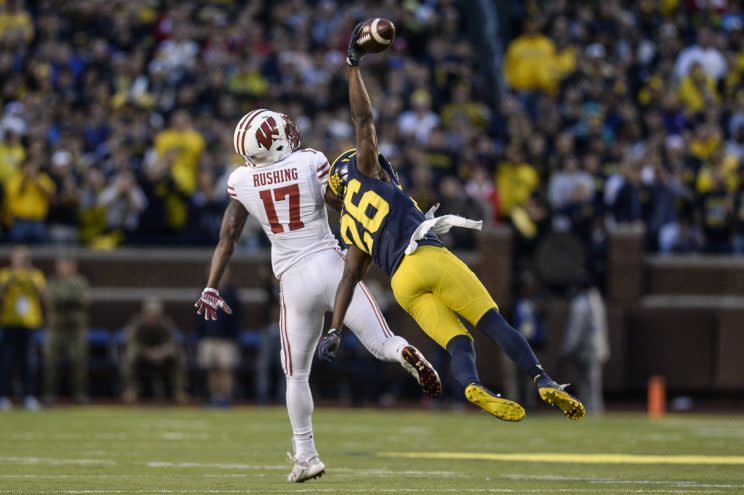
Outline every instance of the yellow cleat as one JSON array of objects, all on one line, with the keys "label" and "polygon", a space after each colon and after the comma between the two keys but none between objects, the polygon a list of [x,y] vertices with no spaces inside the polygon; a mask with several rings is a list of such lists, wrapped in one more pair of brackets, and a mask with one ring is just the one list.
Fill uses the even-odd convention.
[{"label": "yellow cleat", "polygon": [[560,386],[548,386],[546,387],[539,387],[538,390],[541,399],[548,404],[557,407],[568,418],[574,420],[582,420],[586,415],[586,411],[584,406],[580,401],[569,394]]},{"label": "yellow cleat", "polygon": [[525,418],[525,411],[521,405],[513,401],[495,395],[483,386],[476,384],[469,384],[465,390],[465,396],[468,401],[479,407],[484,411],[497,417],[505,421],[518,422]]}]

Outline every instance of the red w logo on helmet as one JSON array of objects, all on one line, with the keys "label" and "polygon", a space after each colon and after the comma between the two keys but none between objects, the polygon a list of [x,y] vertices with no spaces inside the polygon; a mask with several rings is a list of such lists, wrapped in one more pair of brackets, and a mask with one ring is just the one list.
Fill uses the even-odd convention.
[{"label": "red w logo on helmet", "polygon": [[270,116],[264,120],[256,132],[256,138],[259,145],[264,147],[269,151],[275,139],[274,136],[278,134],[277,123],[273,116]]}]

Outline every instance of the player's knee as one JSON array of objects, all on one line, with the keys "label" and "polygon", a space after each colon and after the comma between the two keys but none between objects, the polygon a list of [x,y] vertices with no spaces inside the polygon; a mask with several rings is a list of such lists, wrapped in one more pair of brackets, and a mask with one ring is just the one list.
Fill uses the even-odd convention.
[{"label": "player's knee", "polygon": [[472,352],[474,348],[473,345],[473,341],[471,337],[467,335],[456,335],[448,341],[446,345],[446,349],[450,355],[453,355],[462,352]]},{"label": "player's knee", "polygon": [[496,307],[494,307],[486,311],[474,325],[477,327],[483,324],[493,324],[500,325],[504,324],[508,325],[508,324]]},{"label": "player's knee", "polygon": [[309,382],[310,370],[300,370],[294,369],[290,371],[285,369],[285,377],[288,382]]}]

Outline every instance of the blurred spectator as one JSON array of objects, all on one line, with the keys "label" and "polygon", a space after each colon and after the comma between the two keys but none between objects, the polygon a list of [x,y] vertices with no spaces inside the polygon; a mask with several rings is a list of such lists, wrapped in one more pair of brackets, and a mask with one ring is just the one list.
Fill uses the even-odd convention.
[{"label": "blurred spectator", "polygon": [[453,91],[452,102],[443,105],[441,112],[442,114],[442,120],[446,128],[452,130],[457,129],[462,135],[464,139],[468,139],[470,133],[476,132],[480,129],[485,129],[488,125],[491,117],[489,108],[483,103],[477,100],[472,97],[470,85],[463,81],[454,86]]},{"label": "blurred spectator", "polygon": [[451,146],[447,142],[447,138],[443,130],[438,127],[434,127],[428,135],[428,141],[425,149],[425,153],[422,158],[431,169],[434,184],[438,184],[442,177],[448,175],[457,175],[458,172],[459,156],[451,150]]},{"label": "blurred spectator", "polygon": [[12,129],[4,129],[0,128],[0,164],[0,184],[3,184],[19,170],[26,157],[26,150],[22,143],[21,134]]},{"label": "blurred spectator", "polygon": [[[187,223],[188,207],[188,196],[178,185],[171,174],[169,161],[159,159],[156,153],[150,153],[146,160],[145,169],[140,184],[145,200],[146,207],[137,224],[136,238],[140,243],[159,244],[171,244],[182,240],[181,235]],[[167,159],[173,159],[172,155]]]},{"label": "blurred spectator", "polygon": [[10,266],[0,270],[0,297],[2,304],[0,315],[0,328],[2,328],[2,344],[0,348],[0,410],[10,410],[14,379],[13,372],[17,371],[25,407],[30,410],[38,410],[39,404],[34,394],[35,382],[35,368],[31,361],[31,346],[33,333],[43,325],[42,301],[45,288],[45,279],[41,271],[33,267],[29,250],[24,247],[15,247],[10,253]]},{"label": "blurred spectator", "polygon": [[650,249],[661,254],[668,254],[677,250],[680,243],[680,228],[678,223],[677,206],[678,202],[686,199],[687,193],[680,181],[675,178],[667,167],[660,166],[656,168],[654,183],[649,187],[651,194],[651,201],[647,232],[651,245]]},{"label": "blurred spectator", "polygon": [[710,189],[699,196],[698,205],[698,224],[703,236],[705,253],[724,254],[731,252],[732,215],[733,211],[733,197],[728,192],[725,187],[722,171],[717,168],[712,171],[712,183]]},{"label": "blurred spectator", "polygon": [[465,185],[465,191],[470,199],[471,197],[479,204],[484,216],[484,223],[495,222],[499,220],[499,199],[494,186],[489,177],[486,169],[482,167],[477,167],[472,170],[471,177]]},{"label": "blurred spectator", "polygon": [[138,400],[146,376],[152,385],[156,396],[164,396],[163,381],[168,380],[174,399],[178,402],[186,402],[188,398],[185,388],[186,384],[185,355],[179,341],[174,323],[164,314],[162,302],[154,297],[143,301],[141,314],[137,315],[126,327],[126,343],[122,358],[122,374],[124,385],[123,401],[130,404]]},{"label": "blurred spectator", "polygon": [[177,110],[171,118],[171,127],[160,132],[155,138],[154,146],[159,158],[170,162],[170,173],[179,188],[189,194],[195,192],[197,181],[198,164],[205,147],[205,141],[201,134],[193,127],[189,115],[183,110]]},{"label": "blurred spectator", "polygon": [[577,396],[585,405],[589,413],[595,415],[603,413],[604,407],[602,392],[602,366],[609,358],[610,354],[605,304],[599,291],[592,283],[586,275],[577,285],[572,299],[566,331],[561,351],[562,355],[576,367],[577,374],[576,385]]},{"label": "blurred spectator", "polygon": [[558,81],[554,75],[553,68],[555,49],[555,45],[552,40],[540,33],[539,23],[534,19],[529,19],[525,24],[524,32],[509,43],[506,53],[504,65],[504,76],[509,86],[519,91],[535,91],[554,92]]},{"label": "blurred spectator", "polygon": [[688,75],[683,77],[678,90],[678,98],[688,114],[696,114],[701,112],[711,105],[718,103],[719,97],[714,78],[710,77],[699,63],[694,63]]},{"label": "blurred spectator", "polygon": [[106,208],[107,222],[108,229],[118,232],[122,239],[136,230],[139,224],[140,216],[147,206],[147,200],[142,190],[136,183],[133,173],[125,170],[118,173],[113,182],[101,192],[98,200],[101,205]]},{"label": "blurred spectator", "polygon": [[213,245],[218,241],[222,218],[227,201],[226,188],[220,188],[215,182],[214,174],[207,170],[203,170],[199,175],[197,190],[191,198],[189,208],[191,221],[190,244],[199,245]]},{"label": "blurred spectator", "polygon": [[640,222],[642,218],[640,191],[641,193],[641,176],[640,168],[634,163],[629,160],[623,161],[620,178],[621,184],[618,189],[610,208],[615,222],[620,223],[629,223]]},{"label": "blurred spectator", "polygon": [[72,258],[63,256],[56,259],[56,276],[49,281],[45,294],[47,313],[47,329],[44,350],[45,369],[43,397],[47,405],[53,404],[58,383],[59,361],[63,358],[69,361],[71,389],[73,399],[77,404],[88,403],[87,384],[88,348],[87,337],[89,294],[88,282],[77,270],[77,262]]},{"label": "blurred spectator", "polygon": [[591,176],[584,171],[580,170],[578,160],[573,156],[569,156],[564,158],[562,167],[560,171],[552,175],[548,188],[549,199],[552,206],[555,210],[560,211],[577,200],[577,196],[581,195],[583,190],[587,193],[594,190],[594,185]]},{"label": "blurred spectator", "polygon": [[77,214],[79,210],[80,192],[78,181],[72,164],[73,156],[68,150],[57,150],[52,157],[52,165],[51,178],[55,185],[55,194],[52,201],[52,206],[48,220],[50,240],[58,244],[72,244],[77,242],[79,233]]},{"label": "blurred spectator", "polygon": [[34,26],[31,17],[25,9],[24,0],[7,0],[9,1],[0,3],[0,41],[11,46],[30,42],[34,35]]},{"label": "blurred spectator", "polygon": [[524,206],[540,184],[540,177],[535,167],[531,164],[525,162],[525,157],[520,145],[516,144],[511,144],[506,151],[504,158],[497,166],[496,171],[495,182],[500,201],[499,210],[504,217],[510,216],[515,208]]},{"label": "blurred spectator", "polygon": [[106,187],[106,180],[102,171],[96,168],[92,168],[88,170],[87,176],[84,181],[80,193],[80,208],[78,214],[78,219],[80,231],[80,240],[85,244],[91,246],[99,246],[101,241],[107,230],[107,211],[105,206],[101,203],[100,198]]},{"label": "blurred spectator", "polygon": [[709,27],[704,26],[697,32],[697,42],[681,51],[675,63],[674,71],[677,78],[682,79],[690,72],[694,70],[694,65],[699,65],[700,67],[708,77],[716,81],[722,78],[726,71],[726,62],[725,58],[721,52],[715,45],[715,39],[714,34]]},{"label": "blurred spectator", "polygon": [[427,144],[429,136],[434,128],[439,124],[439,118],[437,114],[431,111],[431,97],[428,91],[422,89],[418,89],[411,95],[411,105],[412,109],[401,113],[398,119],[398,126],[402,135],[415,137],[418,142]]},{"label": "blurred spectator", "polygon": [[48,175],[41,171],[37,163],[27,159],[20,170],[11,175],[6,184],[5,197],[10,226],[9,233],[9,240],[14,243],[45,243],[48,239],[48,231],[45,223],[55,191],[55,185]]},{"label": "blurred spectator", "polygon": [[233,374],[240,361],[238,342],[241,326],[242,311],[237,289],[232,284],[230,270],[225,270],[219,290],[222,297],[232,310],[232,314],[223,314],[216,320],[208,320],[198,317],[197,334],[199,340],[197,348],[197,365],[206,372],[209,404],[218,407],[225,407],[229,406],[233,393]]},{"label": "blurred spectator", "polygon": [[177,22],[172,26],[172,37],[162,42],[159,46],[153,63],[167,74],[172,81],[179,82],[184,75],[194,69],[199,49],[198,45],[190,36],[188,24]]}]

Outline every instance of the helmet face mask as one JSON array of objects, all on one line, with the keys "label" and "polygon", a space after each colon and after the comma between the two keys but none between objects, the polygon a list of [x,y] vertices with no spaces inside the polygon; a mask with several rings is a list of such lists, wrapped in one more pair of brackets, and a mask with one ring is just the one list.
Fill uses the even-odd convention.
[{"label": "helmet face mask", "polygon": [[242,117],[234,131],[234,146],[236,153],[242,156],[248,166],[257,167],[265,167],[280,161],[299,148],[300,144],[300,136],[297,126],[287,115],[264,109],[258,109],[250,112]]}]

